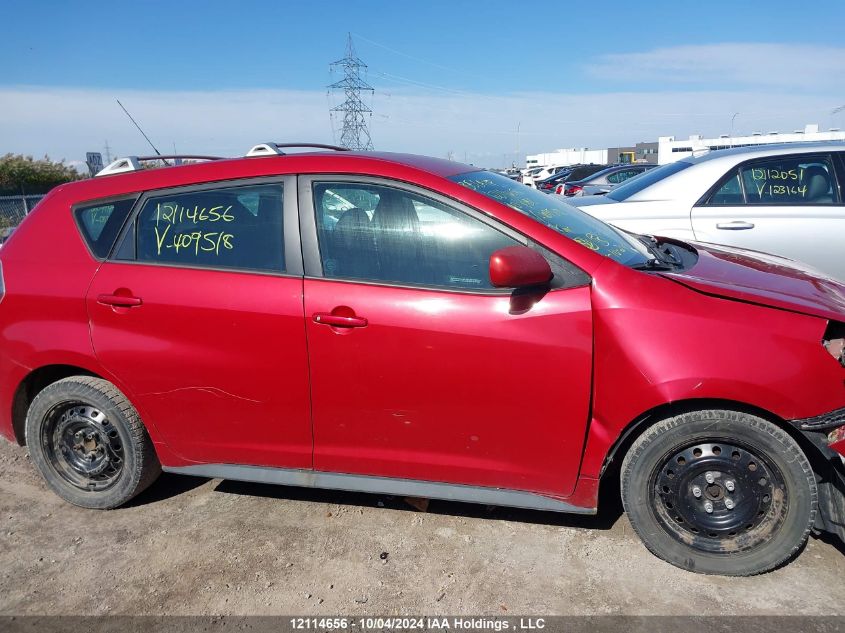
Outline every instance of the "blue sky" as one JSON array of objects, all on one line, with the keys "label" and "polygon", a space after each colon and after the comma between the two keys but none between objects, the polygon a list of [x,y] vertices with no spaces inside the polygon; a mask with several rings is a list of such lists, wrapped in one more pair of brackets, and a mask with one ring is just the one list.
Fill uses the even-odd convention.
[{"label": "blue sky", "polygon": [[369,66],[368,80],[374,87],[372,129],[376,148],[442,155],[449,151],[478,163],[503,163],[522,153],[565,147],[602,146],[656,139],[657,135],[717,134],[726,132],[732,113],[739,112],[736,131],[803,127],[804,123],[841,124],[829,111],[845,102],[845,54],[839,25],[845,23],[845,2],[814,1],[807,17],[796,2],[636,2],[608,0],[602,3],[424,1],[206,2],[29,2],[5,2],[3,36],[0,40],[0,150],[79,159],[86,150],[99,149],[106,139],[121,153],[146,151],[113,100],[120,97],[157,143],[170,149],[237,153],[242,146],[265,139],[334,140],[325,87],[333,79],[327,64],[343,56],[347,32],[352,32],[358,54]]}]

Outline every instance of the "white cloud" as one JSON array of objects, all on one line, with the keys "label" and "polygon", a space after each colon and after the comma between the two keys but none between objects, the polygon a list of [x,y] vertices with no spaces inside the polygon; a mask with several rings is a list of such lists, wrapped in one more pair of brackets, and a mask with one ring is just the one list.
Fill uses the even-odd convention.
[{"label": "white cloud", "polygon": [[[0,150],[38,154],[47,152],[52,156],[73,159],[84,158],[84,151],[98,151],[106,141],[120,154],[147,154],[153,152],[114,100],[120,99],[163,153],[172,153],[174,142],[180,152],[214,152],[228,154],[243,152],[252,144],[303,134],[310,139],[326,140],[328,116],[326,112],[325,97],[312,92],[250,90],[246,91],[171,92],[167,91],[122,91],[91,89],[27,88],[0,88],[0,141],[4,146]],[[313,116],[319,111],[323,117]]]},{"label": "white cloud", "polygon": [[[518,142],[522,155],[564,147],[607,147],[654,139],[662,135],[716,134],[729,132],[731,115],[737,111],[736,131],[793,130],[807,123],[830,124],[829,110],[842,102],[842,95],[825,96],[798,90],[780,91],[773,87],[765,91],[708,91],[620,92],[601,94],[567,94],[543,92],[502,95],[470,94],[422,94],[412,91],[377,92],[373,102],[372,135],[376,149],[445,156],[451,150],[456,158],[482,165],[499,165],[514,159]],[[118,96],[164,154],[172,152],[174,142],[179,152],[240,155],[256,142],[271,141],[333,142],[326,95],[324,91],[260,90],[180,92],[10,87],[0,88],[0,153],[12,152],[79,160],[88,151],[101,151],[107,139],[114,154],[151,154],[149,147],[113,100]]]},{"label": "white cloud", "polygon": [[611,54],[600,56],[596,62],[587,66],[588,73],[605,80],[662,85],[675,83],[688,84],[694,83],[715,87],[757,86],[776,87],[785,93],[797,89],[811,89],[819,92],[832,91],[845,80],[845,48],[824,46],[770,43],[721,43],[658,48],[650,51],[625,54]]}]

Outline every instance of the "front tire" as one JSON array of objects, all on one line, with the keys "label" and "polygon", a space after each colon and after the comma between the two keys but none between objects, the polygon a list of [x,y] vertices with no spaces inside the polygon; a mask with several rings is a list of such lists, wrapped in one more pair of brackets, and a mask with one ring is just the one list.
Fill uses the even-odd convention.
[{"label": "front tire", "polygon": [[795,557],[807,540],[817,509],[817,485],[811,466],[798,444],[778,426],[747,413],[719,410],[688,413],[663,420],[650,427],[633,443],[622,464],[621,481],[623,506],[636,532],[650,551],[673,565],[695,572],[736,576],[754,575],[774,569]]},{"label": "front tire", "polygon": [[73,376],[48,385],[33,400],[28,410],[25,429],[27,445],[33,462],[51,489],[68,502],[85,508],[110,509],[122,505],[148,487],[159,475],[161,468],[150,439],[136,410],[116,387],[106,380],[85,376]]}]

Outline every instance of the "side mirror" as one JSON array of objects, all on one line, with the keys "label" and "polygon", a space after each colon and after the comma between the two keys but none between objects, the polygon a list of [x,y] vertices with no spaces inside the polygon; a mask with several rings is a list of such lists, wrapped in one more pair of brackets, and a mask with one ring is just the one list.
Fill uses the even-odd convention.
[{"label": "side mirror", "polygon": [[491,254],[489,264],[489,273],[492,286],[506,288],[520,288],[545,284],[549,282],[553,275],[549,263],[537,252],[525,246],[510,246],[496,251]]}]

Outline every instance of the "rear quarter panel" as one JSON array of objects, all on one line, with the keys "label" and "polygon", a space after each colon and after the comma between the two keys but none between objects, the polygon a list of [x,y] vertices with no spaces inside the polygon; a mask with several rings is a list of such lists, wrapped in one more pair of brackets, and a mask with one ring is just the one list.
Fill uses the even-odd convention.
[{"label": "rear quarter panel", "polygon": [[102,374],[94,357],[89,334],[85,293],[98,264],[87,251],[72,217],[69,200],[65,197],[62,188],[58,188],[42,201],[25,219],[0,250],[5,286],[5,294],[0,305],[0,435],[15,440],[12,427],[12,405],[15,392],[23,379],[36,368],[54,364],[75,365],[93,373]]}]

